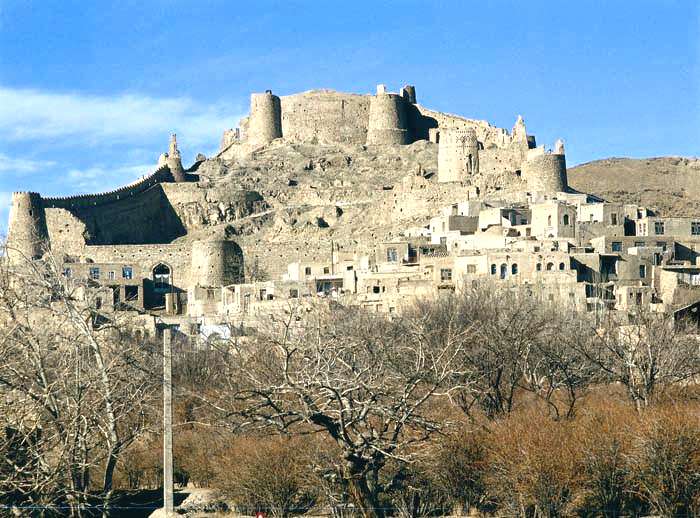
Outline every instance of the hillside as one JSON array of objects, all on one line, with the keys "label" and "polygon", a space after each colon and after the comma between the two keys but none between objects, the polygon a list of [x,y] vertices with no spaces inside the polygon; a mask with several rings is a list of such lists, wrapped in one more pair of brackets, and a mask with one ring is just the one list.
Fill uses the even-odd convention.
[{"label": "hillside", "polygon": [[608,201],[619,201],[640,204],[657,210],[663,215],[688,216],[700,214],[700,161],[696,158],[668,157],[643,159],[611,158],[590,162],[568,169],[569,185],[575,189],[597,195]]}]

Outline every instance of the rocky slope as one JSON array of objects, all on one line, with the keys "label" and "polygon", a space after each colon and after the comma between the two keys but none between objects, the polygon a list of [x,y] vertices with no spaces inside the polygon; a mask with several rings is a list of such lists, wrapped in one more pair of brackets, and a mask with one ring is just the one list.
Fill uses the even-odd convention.
[{"label": "rocky slope", "polygon": [[611,158],[590,162],[568,169],[568,181],[572,188],[599,196],[606,200],[636,203],[657,210],[660,214],[668,216],[683,216],[700,215],[700,160],[696,158],[666,157],[644,159]]}]

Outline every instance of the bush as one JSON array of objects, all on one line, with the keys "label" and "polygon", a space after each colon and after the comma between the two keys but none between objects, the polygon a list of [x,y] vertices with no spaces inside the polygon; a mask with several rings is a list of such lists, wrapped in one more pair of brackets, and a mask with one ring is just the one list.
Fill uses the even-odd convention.
[{"label": "bush", "polygon": [[315,501],[315,492],[309,483],[308,468],[308,450],[303,437],[297,438],[278,437],[270,438],[236,438],[231,448],[219,462],[216,486],[234,501],[242,513],[250,515],[261,510],[277,517],[285,517],[293,513],[302,513],[311,508]]},{"label": "bush", "polygon": [[687,516],[697,514],[700,510],[700,431],[697,408],[682,408],[669,407],[650,411],[644,418],[634,440],[634,448],[630,456],[630,486],[649,506],[653,512],[666,516]]},{"label": "bush", "polygon": [[499,422],[490,436],[489,469],[485,484],[492,492],[500,512],[512,515],[544,517],[571,515],[576,491],[581,483],[581,452],[578,447],[575,427],[571,421],[554,421],[543,417],[540,412],[528,411],[514,414]]}]

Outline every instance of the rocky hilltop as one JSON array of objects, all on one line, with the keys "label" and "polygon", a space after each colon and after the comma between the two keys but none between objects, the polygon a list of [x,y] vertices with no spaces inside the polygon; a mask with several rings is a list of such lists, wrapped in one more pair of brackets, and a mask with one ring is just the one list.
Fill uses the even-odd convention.
[{"label": "rocky hilltop", "polygon": [[570,186],[582,192],[588,192],[609,201],[618,201],[637,204],[658,210],[661,215],[692,216],[700,214],[700,160],[696,158],[668,157],[659,157],[646,159],[610,158],[594,161],[570,168],[567,172]]}]

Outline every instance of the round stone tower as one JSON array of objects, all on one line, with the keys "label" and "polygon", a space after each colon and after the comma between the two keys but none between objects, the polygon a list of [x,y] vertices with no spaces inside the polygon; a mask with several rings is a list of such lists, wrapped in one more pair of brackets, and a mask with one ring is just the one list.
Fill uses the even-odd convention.
[{"label": "round stone tower", "polygon": [[281,111],[280,97],[273,95],[269,89],[264,93],[253,93],[251,96],[250,112],[248,125],[247,136],[248,142],[256,146],[262,146],[270,143],[275,139],[282,137]]},{"label": "round stone tower", "polygon": [[244,276],[243,267],[243,255],[241,249],[235,242],[219,240],[208,240],[206,241],[195,241],[192,245],[191,265],[192,269],[192,278],[197,285],[217,287],[242,282]]},{"label": "round stone tower", "polygon": [[172,134],[170,140],[168,153],[165,162],[169,169],[173,177],[173,180],[178,183],[186,181],[186,174],[182,165],[181,156],[177,146],[176,134]]},{"label": "round stone tower", "polygon": [[474,128],[460,129],[439,129],[438,160],[438,182],[463,182],[468,176],[479,173],[479,145]]},{"label": "round stone tower", "polygon": [[405,100],[402,96],[385,92],[383,85],[379,85],[377,94],[370,100],[367,140],[367,144],[380,145],[404,145],[410,143]]},{"label": "round stone tower", "polygon": [[40,259],[49,247],[49,240],[44,207],[40,194],[29,192],[14,192],[12,198],[12,204],[10,209],[7,240],[7,254],[10,262],[16,264],[26,260]]},{"label": "round stone tower", "polygon": [[541,153],[530,157],[522,163],[522,177],[526,180],[529,191],[555,192],[562,192],[568,189],[566,163],[564,153]]}]

